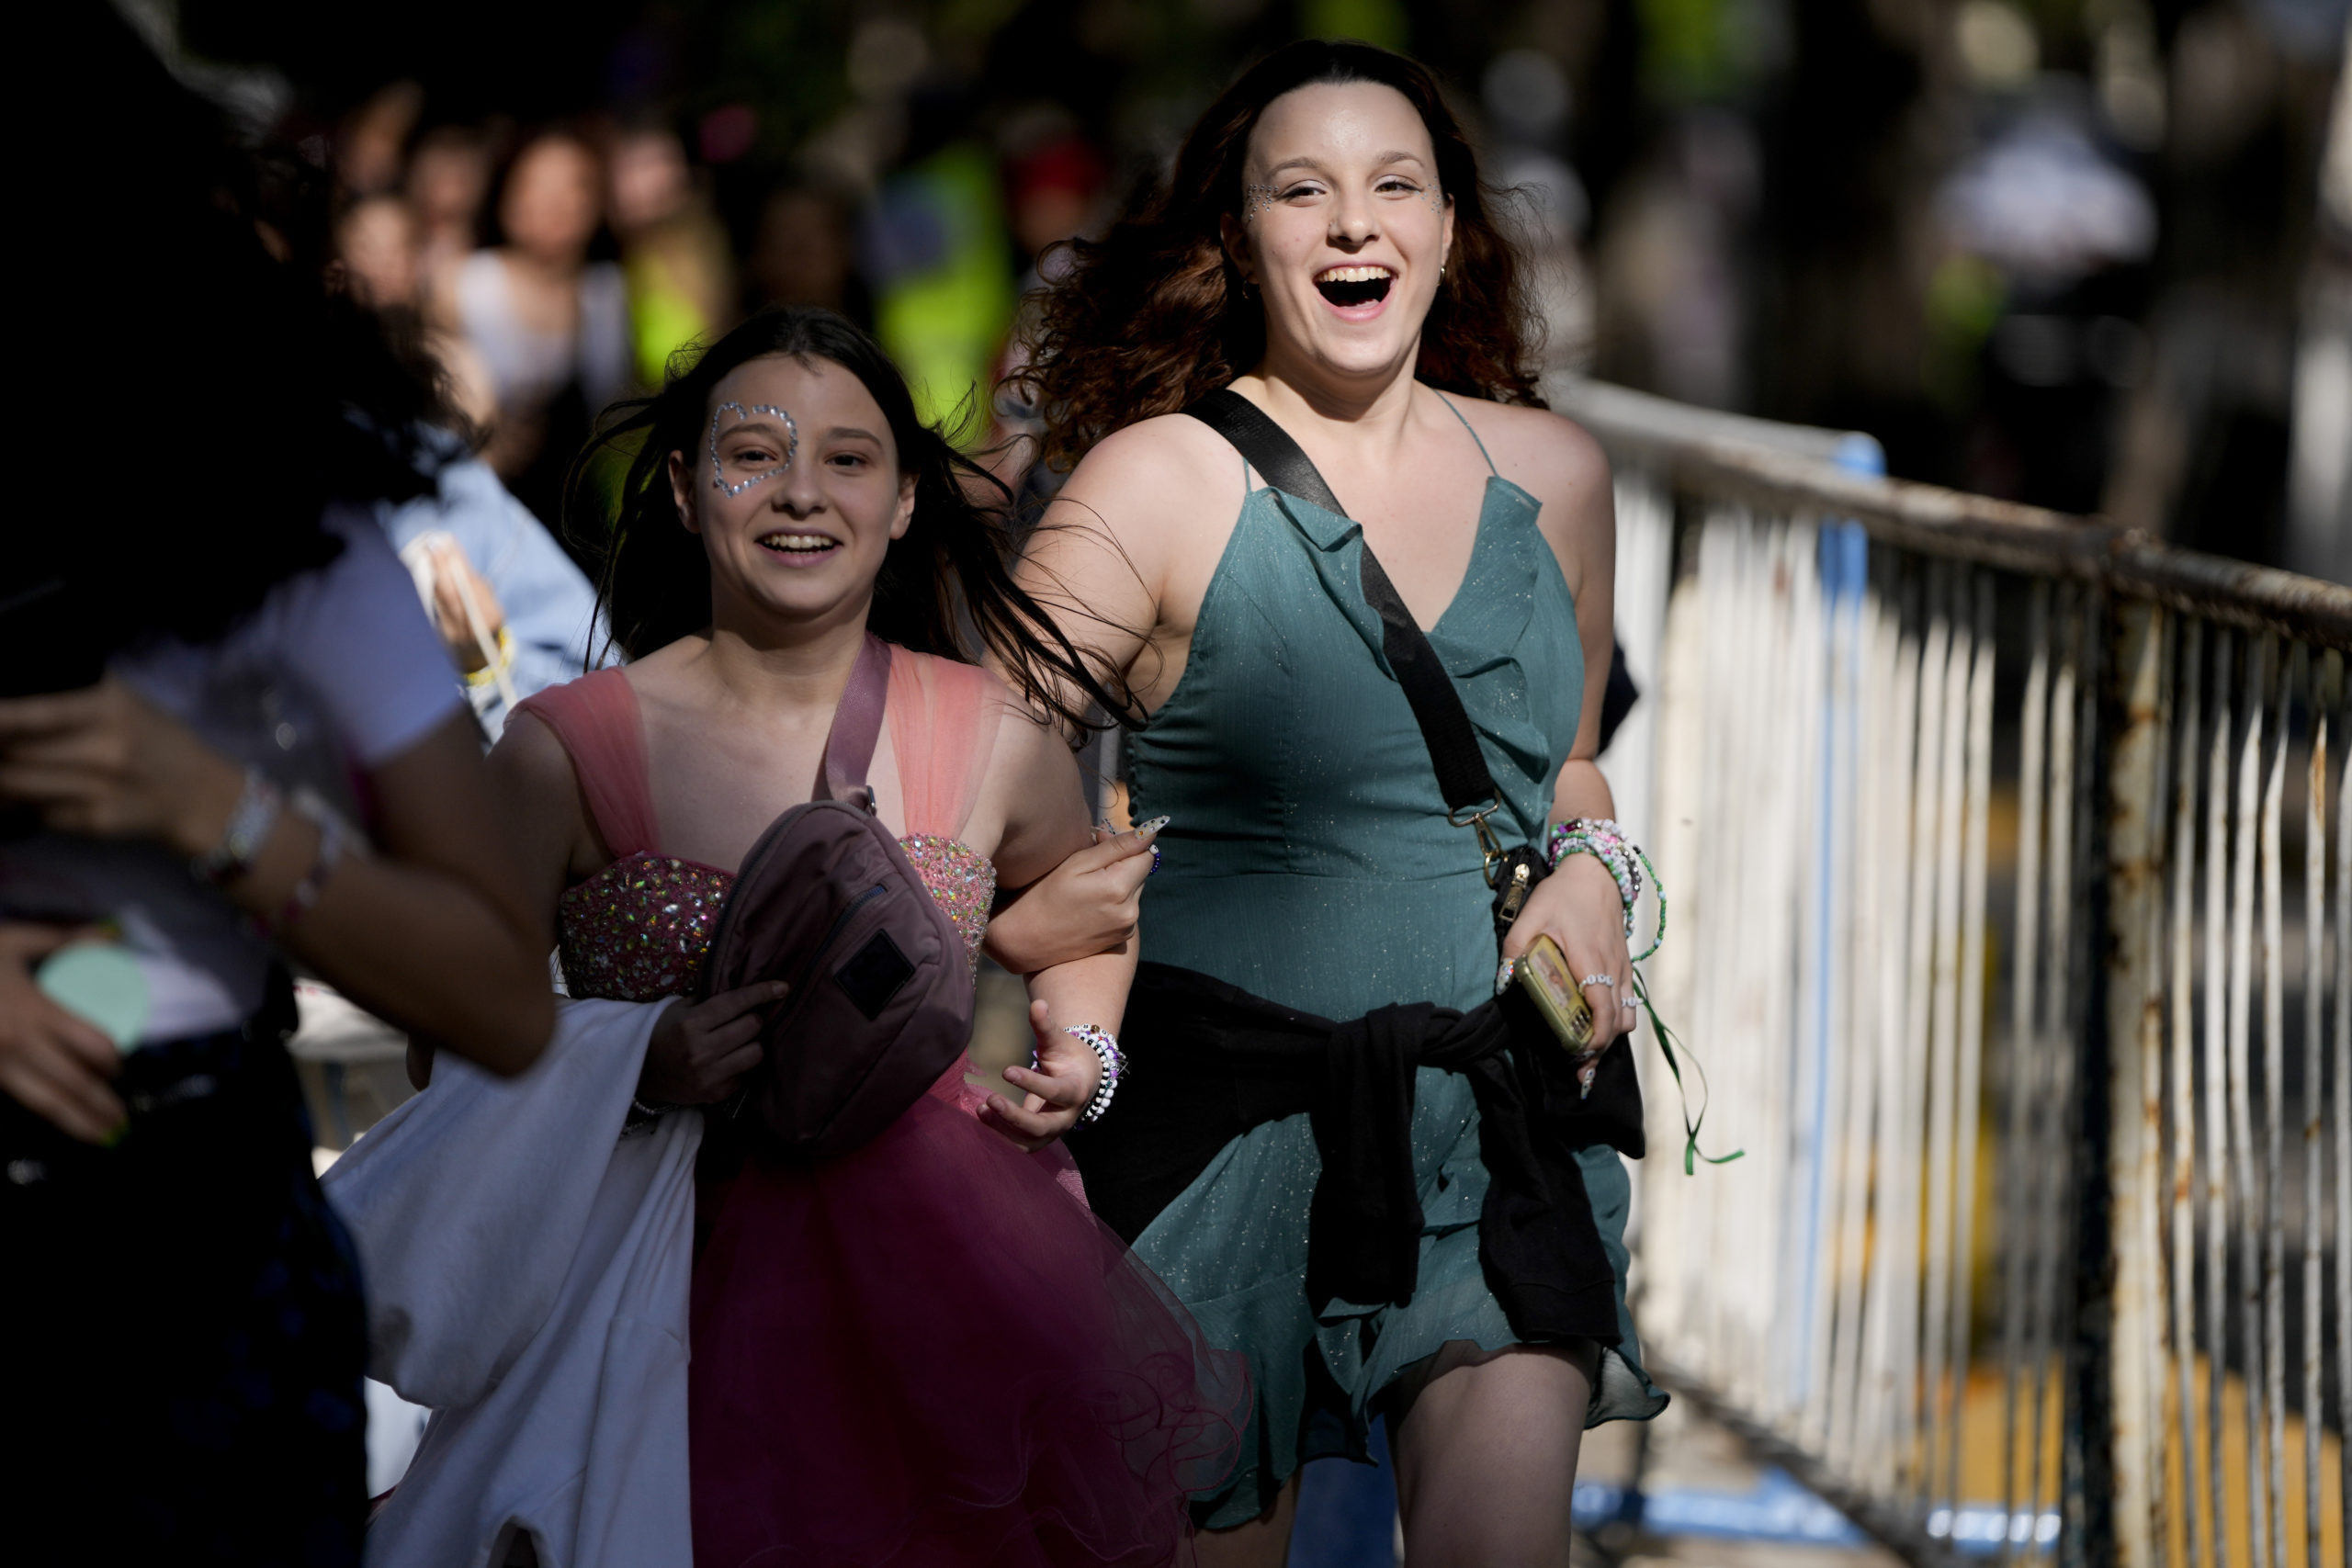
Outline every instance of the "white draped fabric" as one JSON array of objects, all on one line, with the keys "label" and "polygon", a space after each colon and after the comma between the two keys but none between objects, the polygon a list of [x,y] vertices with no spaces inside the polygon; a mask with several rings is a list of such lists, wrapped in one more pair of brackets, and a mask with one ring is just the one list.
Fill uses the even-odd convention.
[{"label": "white draped fabric", "polygon": [[687,1447],[687,1324],[698,1114],[672,1113],[649,1133],[619,1137],[659,1005],[604,1000],[563,1002],[554,1040],[529,1073],[499,1080],[444,1054],[428,1089],[396,1110],[334,1165],[323,1185],[356,1240],[369,1309],[371,1376],[434,1412],[412,1465],[368,1533],[370,1568],[500,1564],[516,1536],[528,1534],[545,1568],[627,1568],[692,1562]]}]

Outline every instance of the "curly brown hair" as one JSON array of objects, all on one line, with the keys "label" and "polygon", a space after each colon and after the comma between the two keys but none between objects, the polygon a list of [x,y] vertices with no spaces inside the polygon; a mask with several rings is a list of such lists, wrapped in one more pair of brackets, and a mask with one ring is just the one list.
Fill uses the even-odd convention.
[{"label": "curly brown hair", "polygon": [[1311,85],[1368,83],[1390,86],[1414,105],[1432,139],[1441,187],[1454,203],[1454,249],[1423,327],[1416,376],[1440,389],[1540,408],[1535,363],[1538,331],[1514,248],[1493,216],[1501,194],[1480,182],[1474,151],[1429,69],[1406,56],[1357,41],[1307,39],[1276,50],[1243,73],[1204,112],[1184,140],[1170,179],[1099,241],[1067,241],[1069,264],[1026,313],[1021,337],[1028,360],[1006,380],[1044,419],[1041,457],[1067,472],[1103,436],[1139,420],[1177,411],[1257,365],[1266,348],[1262,309],[1246,303],[1240,275],[1223,245],[1221,220],[1242,212],[1244,160],[1250,133],[1268,105],[1290,91]]}]

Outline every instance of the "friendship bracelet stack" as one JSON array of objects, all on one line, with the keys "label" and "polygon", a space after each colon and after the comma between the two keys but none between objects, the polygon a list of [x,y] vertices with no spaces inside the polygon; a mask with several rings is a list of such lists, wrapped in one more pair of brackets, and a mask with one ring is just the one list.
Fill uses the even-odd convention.
[{"label": "friendship bracelet stack", "polygon": [[245,876],[288,809],[311,821],[318,836],[311,861],[273,918],[262,914],[252,917],[255,926],[273,938],[284,935],[287,927],[315,906],[331,874],[345,858],[365,858],[368,852],[368,839],[308,786],[296,791],[290,800],[256,768],[247,767],[242,790],[215,847],[190,863],[194,874],[219,888]]},{"label": "friendship bracelet stack", "polygon": [[290,891],[274,920],[264,920],[264,927],[273,935],[278,935],[316,904],[331,874],[346,855],[364,859],[368,852],[368,840],[314,792],[306,787],[298,791],[291,803],[292,809],[312,822],[319,835],[311,863]]},{"label": "friendship bracelet stack", "polygon": [[1125,1066],[1125,1059],[1114,1035],[1098,1026],[1082,1024],[1065,1027],[1063,1032],[1090,1046],[1102,1065],[1102,1076],[1096,1091],[1079,1119],[1081,1124],[1090,1124],[1100,1119],[1109,1107]]},{"label": "friendship bracelet stack", "polygon": [[1658,921],[1654,939],[1646,949],[1631,956],[1636,962],[1650,957],[1662,946],[1666,926],[1666,898],[1655,870],[1641,849],[1612,818],[1578,818],[1553,825],[1546,835],[1544,859],[1555,871],[1569,856],[1582,852],[1597,858],[1609,870],[1619,889],[1623,907],[1626,935],[1630,942],[1635,931],[1637,904],[1645,885],[1644,872],[1657,896]]},{"label": "friendship bracelet stack", "polygon": [[[1545,860],[1555,871],[1571,854],[1590,854],[1607,867],[1623,898],[1628,943],[1634,933],[1636,906],[1646,878],[1658,901],[1657,928],[1649,947],[1631,957],[1636,963],[1656,953],[1663,942],[1666,927],[1666,898],[1653,864],[1616,821],[1604,818],[1579,818],[1554,825],[1545,836]],[[1697,1141],[1705,1111],[1703,1103],[1695,1118],[1690,1112],[1688,1089],[1683,1080],[1682,1059],[1689,1058],[1704,1089],[1704,1073],[1680,1040],[1658,1015],[1639,969],[1631,971],[1634,1001],[1648,1017],[1655,1040],[1681,1095],[1686,1133],[1685,1172],[1690,1175],[1699,1160],[1719,1166],[1743,1157],[1743,1149],[1718,1157],[1701,1154]],[[1606,976],[1587,976],[1583,984],[1611,983]],[[1592,1069],[1589,1066],[1582,1082],[1589,1092]]]},{"label": "friendship bracelet stack", "polygon": [[245,769],[240,794],[214,847],[190,863],[195,874],[218,887],[243,877],[274,830],[286,804],[284,796],[257,768]]}]

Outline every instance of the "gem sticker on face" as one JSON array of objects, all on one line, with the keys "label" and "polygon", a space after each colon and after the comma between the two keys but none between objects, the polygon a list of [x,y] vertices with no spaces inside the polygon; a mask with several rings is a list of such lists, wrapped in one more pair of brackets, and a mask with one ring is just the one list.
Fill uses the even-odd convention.
[{"label": "gem sticker on face", "polygon": [[[773,405],[743,405],[730,401],[718,405],[712,417],[708,443],[714,487],[732,498],[752,486],[787,471],[796,458],[798,442],[797,423],[789,412]],[[749,473],[734,483],[729,482],[726,466],[722,463],[717,443],[724,415],[732,410],[740,423],[756,414],[771,415],[782,422],[785,432],[786,448],[783,461],[772,468]]]},{"label": "gem sticker on face", "polygon": [[1245,205],[1243,220],[1247,222],[1258,216],[1260,212],[1274,204],[1278,194],[1273,187],[1265,185],[1245,184]]}]

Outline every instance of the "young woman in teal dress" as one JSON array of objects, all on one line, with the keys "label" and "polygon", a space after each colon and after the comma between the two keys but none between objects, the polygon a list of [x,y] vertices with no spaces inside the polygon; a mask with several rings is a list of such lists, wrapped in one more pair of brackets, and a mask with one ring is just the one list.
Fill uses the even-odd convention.
[{"label": "young woman in teal dress", "polygon": [[[1450,823],[1421,732],[1383,653],[1382,624],[1360,586],[1362,551],[1372,548],[1454,682],[1503,802],[1489,822],[1506,844],[1542,844],[1551,823],[1611,816],[1610,792],[1592,759],[1611,641],[1613,528],[1610,471],[1594,441],[1540,404],[1510,245],[1495,225],[1467,143],[1421,66],[1366,45],[1303,42],[1261,61],[1206,112],[1180,153],[1170,187],[1099,243],[1084,244],[1039,311],[1027,380],[1047,420],[1045,458],[1075,469],[1028,556],[1026,584],[1127,688],[1144,722],[1129,743],[1136,818],[1168,816],[1165,866],[1145,888],[1141,953],[1301,1013],[1345,1021],[1404,1001],[1468,1010],[1498,988],[1492,899],[1471,831]],[[1389,1419],[1408,1554],[1416,1564],[1566,1563],[1577,1450],[1587,1425],[1658,1411],[1623,1302],[1628,1179],[1617,1150],[1596,1141],[1572,1151],[1595,1245],[1575,1332],[1521,1333],[1498,1297],[1480,1231],[1489,1177],[1468,1077],[1424,1065],[1410,1078],[1411,1181],[1421,1210],[1417,1277],[1397,1300],[1369,1305],[1309,1293],[1309,1206],[1321,1159],[1307,1115],[1272,1119],[1232,1139],[1141,1228],[1135,1246],[1220,1346],[1247,1351],[1259,1394],[1242,1473],[1194,1502],[1204,1563],[1279,1563],[1285,1551],[1298,1466],[1325,1454],[1362,1454],[1371,1418]],[[1608,1043],[1635,1021],[1621,888],[1600,859],[1571,853],[1535,889],[1500,946],[1512,958],[1546,933],[1563,948]],[[1344,516],[1273,490],[1211,426],[1177,411],[1228,384],[1295,438],[1349,510]]]}]

